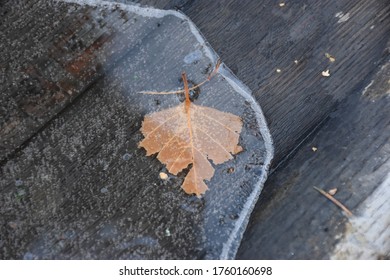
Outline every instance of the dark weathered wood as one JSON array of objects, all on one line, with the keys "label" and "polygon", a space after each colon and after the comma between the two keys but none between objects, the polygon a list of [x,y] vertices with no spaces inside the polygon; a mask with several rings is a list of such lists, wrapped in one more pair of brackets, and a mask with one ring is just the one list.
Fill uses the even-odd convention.
[{"label": "dark weathered wood", "polygon": [[[390,28],[389,4],[386,0],[364,1],[351,0],[311,2],[300,1],[286,2],[286,7],[280,7],[276,1],[180,1],[141,0],[137,2],[164,8],[179,9],[194,21],[220,56],[242,81],[250,87],[265,113],[275,142],[276,155],[274,167],[288,157],[295,148],[317,128],[311,140],[298,149],[295,157],[283,165],[272,175],[253,215],[251,224],[239,253],[238,258],[326,258],[331,256],[337,242],[338,234],[344,231],[346,221],[337,209],[312,189],[312,184],[327,189],[330,184],[340,189],[336,196],[354,210],[367,198],[384,177],[379,175],[368,182],[359,182],[355,173],[384,172],[380,162],[375,168],[362,166],[362,162],[374,163],[376,155],[381,155],[373,145],[386,148],[386,134],[379,134],[380,129],[388,129],[388,124],[379,117],[385,118],[389,99],[379,98],[374,103],[355,97],[363,86],[368,84],[370,76],[388,56],[387,42]],[[118,235],[113,229],[117,221],[126,218],[126,210],[140,208],[141,198],[115,199],[115,207],[108,203],[109,199],[100,198],[102,188],[97,184],[109,177],[111,182],[122,190],[130,177],[131,165],[113,164],[107,176],[103,163],[97,163],[92,160],[102,153],[108,158],[122,157],[129,148],[117,134],[136,137],[137,127],[122,132],[124,124],[131,123],[128,110],[133,110],[133,118],[140,118],[135,108],[123,106],[119,100],[99,99],[92,103],[91,91],[102,88],[102,74],[107,73],[128,54],[126,46],[131,45],[131,38],[116,29],[130,23],[120,10],[107,11],[105,24],[99,37],[89,37],[94,24],[98,26],[99,22],[94,21],[95,11],[89,8],[77,8],[64,19],[60,17],[50,17],[50,12],[30,1],[2,1],[0,5],[0,79],[1,83],[0,110],[0,159],[7,168],[19,160],[22,166],[38,164],[42,174],[52,169],[56,179],[52,192],[42,191],[50,186],[43,175],[40,189],[33,189],[37,212],[30,213],[24,204],[23,195],[26,191],[22,181],[15,177],[14,187],[1,194],[9,204],[10,193],[20,199],[13,208],[2,209],[7,215],[7,223],[2,232],[12,238],[14,229],[24,228],[10,246],[0,239],[0,246],[8,246],[5,255],[18,258],[22,257],[16,247],[26,245],[28,240],[39,237],[33,252],[62,257],[92,257],[113,246]],[[107,115],[95,119],[105,123],[105,131],[96,130],[101,135],[87,145],[77,146],[78,133],[92,125],[87,118],[94,118],[104,106],[108,106]],[[130,246],[149,249],[149,256],[162,257],[161,247],[154,246],[154,239],[140,239]],[[66,141],[67,136],[73,140],[74,151],[66,150],[67,157],[78,159],[75,163],[63,161],[59,164],[58,159],[63,152],[54,142]],[[130,217],[144,219],[151,216],[152,226],[157,227],[159,236],[163,238],[166,229],[160,228],[161,216],[149,212]],[[172,258],[187,258],[202,257],[203,251],[184,250],[179,254],[172,254]],[[179,205],[182,198],[156,196],[150,201],[163,204],[171,198]],[[57,150],[54,157],[43,158],[47,142]],[[350,142],[371,133],[371,127],[378,139]],[[361,154],[338,148],[342,144],[365,152]],[[60,127],[64,137],[51,138],[50,133]],[[34,51],[36,45],[51,51],[49,56]],[[37,42],[30,40],[31,36],[40,30],[45,30]],[[39,245],[58,240],[58,246],[50,249]],[[126,248],[121,253],[109,251],[112,257],[127,257]],[[51,210],[58,214],[61,225],[51,219]],[[72,191],[63,190],[60,196],[55,193],[64,185],[69,185]],[[19,35],[23,44],[18,46],[10,43]],[[346,112],[331,113],[340,103]],[[134,220],[120,223],[120,227],[138,224]],[[330,77],[322,77],[320,72],[330,68]],[[183,223],[178,227],[184,231],[194,230]],[[84,249],[97,243],[91,255]],[[329,53],[337,59],[331,63],[324,53]],[[355,128],[361,128],[362,132],[351,132],[349,123]],[[137,177],[136,187],[140,188],[144,179]],[[21,170],[10,168],[5,171],[15,174]],[[15,75],[19,75],[16,84],[9,83]],[[27,161],[29,153],[36,157],[35,161]],[[319,146],[316,153],[311,152],[311,145]],[[14,62],[10,68],[6,62],[10,58]],[[96,221],[112,221],[103,226]],[[28,172],[33,173],[35,167],[26,167]],[[169,241],[164,241],[163,246],[173,246]],[[59,13],[64,6],[59,5],[55,7]],[[110,56],[111,47],[115,49],[115,55]],[[93,103],[91,115],[87,109]],[[74,108],[82,108],[83,115]],[[349,165],[341,165],[345,158]],[[340,143],[332,142],[331,135]],[[196,244],[197,240],[191,239],[190,244]],[[79,192],[79,186],[88,186]],[[77,237],[81,230],[85,236]],[[50,206],[45,205],[45,195]],[[73,251],[78,245],[81,251]],[[368,119],[358,113],[364,112]],[[362,119],[358,123],[353,117]]]},{"label": "dark weathered wood", "polygon": [[[216,61],[208,52],[206,45],[193,34],[188,21],[177,14],[163,16],[145,16],[113,6],[78,7],[79,14],[62,19],[67,22],[76,18],[77,34],[88,47],[73,49],[73,37],[66,28],[58,31],[53,49],[42,48],[41,52],[52,58],[77,80],[88,84],[88,88],[80,90],[83,94],[48,122],[20,149],[3,162],[0,169],[0,258],[53,259],[97,259],[134,258],[163,259],[232,258],[237,250],[248,209],[261,189],[261,182],[271,158],[270,140],[265,135],[257,104],[241,91],[239,86],[221,64],[220,73],[199,89],[200,93],[195,103],[239,115],[244,121],[239,143],[245,149],[226,163],[215,166],[215,173],[208,185],[207,195],[200,199],[185,194],[180,187],[187,172],[181,172],[165,181],[159,178],[159,172],[166,171],[161,163],[155,157],[145,157],[145,151],[137,146],[143,136],[139,130],[144,115],[182,104],[178,95],[144,95],[141,90],[172,90],[180,86],[181,71],[186,71],[190,80],[197,83],[206,79]],[[58,17],[65,12],[48,5],[45,14]],[[77,4],[67,3],[62,8],[73,11]],[[108,28],[110,35],[103,35]],[[55,73],[61,77],[67,74]]]},{"label": "dark weathered wood", "polygon": [[[197,25],[221,57],[252,90],[266,115],[275,144],[275,167],[319,125],[323,123],[339,103],[343,103],[346,96],[356,95],[363,86],[368,84],[370,75],[388,56],[389,50],[387,44],[390,34],[390,6],[387,1],[338,1],[304,2],[300,1],[288,2],[282,9],[275,1],[194,1],[183,5],[182,9]],[[336,233],[343,233],[346,220],[339,216],[332,217],[326,209],[339,213],[337,209],[312,189],[312,184],[327,188],[340,185],[338,175],[349,176],[337,167],[343,160],[337,147],[328,151],[325,157],[314,166],[309,163],[312,155],[310,144],[299,149],[301,157],[292,159],[270,178],[253,214],[251,224],[238,255],[239,258],[328,258],[339,238]],[[367,120],[373,127],[364,127],[359,137],[363,138],[373,130],[378,135],[382,132],[381,121],[388,118],[385,99],[380,105],[362,101],[359,108],[371,119]],[[351,196],[348,206],[355,209],[383,179],[383,174],[387,171],[382,170],[373,181],[356,184],[352,189],[346,189],[343,198]],[[349,173],[355,174],[360,171],[370,174],[371,170],[360,166],[367,161],[375,162],[375,156],[369,153],[359,154],[360,150],[368,146],[375,148],[368,140],[362,140],[361,148],[344,150],[344,155],[351,153],[351,158],[356,157],[357,162],[349,167]],[[365,118],[363,113],[353,109],[353,101],[348,110],[339,121],[351,114]],[[341,136],[333,143],[331,138],[325,138],[323,144],[340,146]],[[336,129],[341,135],[353,141],[353,137],[349,132]],[[321,77],[321,71],[330,69],[331,77]],[[336,60],[333,64],[324,56],[329,52]],[[388,139],[384,134],[381,138],[382,150]],[[316,199],[323,202],[320,207],[312,202]],[[383,118],[375,115],[378,109]],[[278,68],[282,70],[279,74],[274,71]],[[337,126],[336,122],[332,122],[331,126]]]},{"label": "dark weathered wood", "polygon": [[[390,198],[389,184],[390,156],[390,94],[389,80],[390,74],[390,62],[375,76],[368,90],[359,90],[343,101],[339,107],[329,118],[318,133],[309,139],[286,164],[271,175],[254,212],[237,256],[240,259],[286,259],[371,258],[375,259],[390,258],[390,241],[388,202]],[[356,215],[350,223],[341,210],[316,191],[313,186],[326,190],[337,188],[337,192],[334,197],[338,199]],[[383,188],[381,196],[372,202],[369,198],[378,188]],[[359,218],[359,223],[354,222]],[[314,146],[317,150],[313,151]]]},{"label": "dark weathered wood", "polygon": [[[262,107],[269,123],[276,147],[276,164],[301,142],[332,110],[333,106],[353,89],[361,85],[362,79],[373,70],[383,54],[384,45],[389,34],[389,7],[385,0],[370,2],[345,0],[334,5],[332,1],[306,4],[301,2],[287,3],[286,7],[280,7],[273,1],[231,1],[217,2],[203,1],[190,2],[165,1],[161,2],[139,1],[143,4],[154,4],[162,8],[179,8],[194,21],[220,56],[233,70],[239,78],[251,88]],[[43,114],[42,109],[53,111],[53,106],[46,106],[43,101],[38,114],[49,116],[40,121],[31,122],[30,118],[21,117],[14,107],[15,117],[9,118],[2,128],[13,138],[3,140],[10,146],[7,151],[13,149],[22,143],[33,132],[23,131],[18,134],[17,130],[27,127],[33,131],[44,123],[53,113]],[[60,103],[66,94],[61,92],[59,97],[55,95],[45,102]],[[335,16],[338,12],[349,13],[349,20],[338,23],[341,19]],[[336,63],[330,63],[325,56],[326,51],[336,57]],[[331,72],[331,78],[323,78],[320,73],[328,68]],[[77,32],[73,31],[76,35],[74,42],[85,40],[77,37]],[[41,24],[51,25],[45,17]],[[281,73],[276,73],[277,68],[282,69]],[[65,105],[59,105],[55,112]],[[23,125],[27,118],[30,122]],[[10,31],[18,33],[15,29]],[[293,63],[298,59],[298,64]],[[81,90],[75,90],[75,94]]]},{"label": "dark weathered wood", "polygon": [[[288,1],[284,7],[280,7],[277,1],[216,1],[200,0],[186,2],[181,8],[196,24],[222,59],[251,90],[262,107],[267,119],[275,144],[275,166],[288,155],[313,129],[327,117],[337,103],[362,85],[366,76],[372,72],[384,56],[385,45],[390,35],[390,6],[386,0],[370,1],[359,0],[325,1],[308,2],[304,1]],[[329,52],[337,60],[331,64],[324,54]],[[321,72],[330,68],[331,77],[327,78],[321,76]],[[340,12],[350,18],[343,22],[336,14]],[[275,72],[279,68],[282,72]]]},{"label": "dark weathered wood", "polygon": [[[11,156],[14,151],[22,146],[42,127],[53,118],[73,100],[95,82],[119,60],[141,42],[142,38],[125,32],[128,28],[134,26],[134,18],[129,18],[121,9],[116,8],[102,12],[93,7],[74,5],[72,10],[67,5],[56,2],[34,1],[21,1],[18,10],[14,8],[15,3],[9,0],[2,10],[3,14],[0,38],[2,46],[0,52],[3,77],[0,89],[2,93],[0,97],[1,110],[0,129],[0,161]],[[152,30],[142,30],[145,37]],[[150,25],[153,29],[158,27]]]}]

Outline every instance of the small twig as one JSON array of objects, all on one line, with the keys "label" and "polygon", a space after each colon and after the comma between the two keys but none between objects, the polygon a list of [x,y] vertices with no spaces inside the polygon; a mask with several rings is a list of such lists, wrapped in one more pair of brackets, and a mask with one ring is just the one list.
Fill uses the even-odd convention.
[{"label": "small twig", "polygon": [[207,79],[207,80],[211,80],[211,79],[218,71],[221,64],[222,63],[220,59],[218,59],[214,69],[209,75]]},{"label": "small twig", "polygon": [[[221,64],[221,60],[219,58],[218,60],[213,71],[210,73],[206,80],[203,81],[197,85],[190,88],[189,87],[189,91],[193,90],[198,88],[207,82],[210,81],[213,76],[217,73],[219,68]],[[185,91],[183,88],[182,90],[172,91],[164,91],[160,92],[154,91],[142,91],[139,93],[148,94],[174,94],[185,93]]]},{"label": "small twig", "polygon": [[[172,91],[164,91],[160,92],[154,91],[142,91],[139,93],[146,94],[156,95],[159,94],[174,94],[185,93],[185,91],[183,88],[182,90]],[[189,91],[193,90],[201,86],[209,80],[206,80],[193,87],[189,88]]]},{"label": "small twig", "polygon": [[353,216],[352,212],[345,206],[339,201],[323,190],[316,187],[312,187],[323,195],[330,200],[339,207],[349,216]]}]

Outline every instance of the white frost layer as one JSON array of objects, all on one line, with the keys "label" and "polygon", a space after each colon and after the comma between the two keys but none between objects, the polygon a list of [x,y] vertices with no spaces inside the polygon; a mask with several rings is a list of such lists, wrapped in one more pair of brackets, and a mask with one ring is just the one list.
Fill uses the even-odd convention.
[{"label": "white frost layer", "polygon": [[204,46],[204,50],[206,55],[210,60],[214,62],[217,60],[217,56],[213,50],[207,46],[204,38],[193,22],[185,15],[177,11],[169,10],[162,10],[154,8],[148,7],[142,7],[135,4],[127,4],[107,1],[101,0],[54,0],[60,2],[75,3],[81,5],[87,5],[95,7],[99,6],[106,7],[119,7],[124,10],[137,14],[144,17],[157,18],[161,18],[165,16],[172,15],[186,21],[189,25],[191,31],[202,46]]},{"label": "white frost layer", "polygon": [[[390,197],[390,172],[386,178],[377,188],[371,196],[364,201],[359,209],[361,213],[358,217],[353,217],[350,221],[345,236],[338,244],[333,252],[332,259],[376,259],[381,256],[388,256],[390,253]],[[390,169],[390,164],[387,165]]]},{"label": "white frost layer", "polygon": [[[252,109],[255,111],[260,131],[265,143],[266,153],[264,164],[264,171],[251,194],[244,205],[242,210],[228,239],[224,245],[219,259],[234,259],[251,213],[257,201],[268,174],[269,166],[273,157],[274,151],[273,142],[263,113],[260,107],[252,95],[250,89],[243,84],[223,63],[220,67],[219,72],[234,89],[247,100],[250,101]],[[185,15],[179,12],[171,10],[163,10],[147,7],[143,7],[132,4],[126,4],[101,0],[56,0],[62,2],[74,3],[82,5],[114,7],[119,7],[124,10],[146,17],[161,18],[165,16],[172,15],[186,21],[189,26],[191,31],[197,40],[203,47],[202,49],[213,65],[216,64],[218,57],[214,50],[207,44],[203,36],[193,22]]]},{"label": "white frost layer", "polygon": [[265,169],[251,194],[248,198],[235,225],[235,226],[223,248],[220,258],[223,259],[233,259],[237,251],[245,229],[248,223],[250,215],[257,201],[262,189],[263,184],[267,178],[269,166],[273,157],[274,151],[273,142],[263,113],[261,108],[253,97],[249,88],[242,83],[223,63],[219,71],[219,72],[236,91],[250,101],[252,109],[255,111],[258,124],[259,124],[259,128],[265,143],[266,152],[267,152],[264,164]]}]

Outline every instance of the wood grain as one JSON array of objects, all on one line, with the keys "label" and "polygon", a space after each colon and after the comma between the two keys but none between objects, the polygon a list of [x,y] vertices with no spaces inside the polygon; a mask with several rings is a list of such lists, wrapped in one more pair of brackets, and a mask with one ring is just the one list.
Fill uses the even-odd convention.
[{"label": "wood grain", "polygon": [[[390,32],[390,6],[386,0],[372,1],[324,1],[318,2],[296,1],[288,2],[285,7],[280,7],[276,1],[200,1],[188,1],[180,9],[192,19],[222,59],[252,91],[266,115],[275,144],[275,152],[274,167],[287,156],[320,123],[333,111],[335,105],[358,88],[363,86],[365,79],[387,55],[385,48]],[[340,12],[349,15],[349,20],[339,23],[340,18],[335,15]],[[324,54],[329,52],[337,60],[331,64]],[[329,68],[332,75],[328,78],[321,76],[321,72]],[[281,74],[275,71],[281,68]]]},{"label": "wood grain", "polygon": [[[207,178],[210,188],[202,199],[185,194],[180,188],[187,172],[172,172],[167,180],[161,180],[157,174],[168,170],[154,157],[147,157],[145,150],[138,145],[142,139],[141,123],[145,115],[182,104],[179,95],[147,95],[140,92],[146,89],[174,89],[182,85],[179,79],[185,70],[192,82],[205,80],[214,62],[202,52],[195,62],[185,63],[185,57],[204,48],[191,31],[189,23],[177,16],[147,17],[112,6],[76,8],[81,13],[74,17],[70,14],[64,21],[81,18],[78,34],[87,47],[74,49],[66,46],[74,43],[65,28],[56,35],[55,50],[43,48],[42,52],[55,58],[77,80],[89,85],[58,114],[54,116],[46,105],[41,108],[50,120],[30,138],[24,146],[7,158],[0,167],[0,258],[15,259],[211,259],[234,256],[237,246],[235,228],[241,225],[240,214],[264,173],[269,158],[254,108],[244,95],[240,94],[222,75],[216,76],[201,88],[196,104],[203,105],[239,116],[243,123],[239,144],[246,148],[240,155],[216,166],[213,178]],[[64,11],[45,6],[47,14],[57,17]],[[77,5],[66,3],[66,8],[72,12]],[[101,36],[109,29],[111,36]],[[100,71],[94,71],[100,61]],[[228,248],[234,244],[234,253]]]},{"label": "wood grain", "polygon": [[[345,100],[329,118],[319,132],[306,141],[296,154],[270,177],[254,212],[237,256],[240,259],[318,259],[339,258],[366,259],[389,258],[390,250],[388,242],[390,226],[385,204],[390,197],[388,185],[382,187],[381,196],[376,202],[369,198],[387,179],[390,168],[390,113],[388,109],[390,104],[390,90],[388,79],[390,72],[390,63],[387,63],[374,78],[369,89],[357,91]],[[336,198],[351,210],[356,217],[351,219],[351,223],[341,210],[313,189],[314,185],[327,191],[333,188],[337,188]],[[358,240],[365,239],[354,250],[352,246],[355,235]],[[353,220],[359,219],[359,228]],[[356,230],[363,231],[357,235]],[[368,230],[374,227],[378,230]],[[342,246],[336,247],[339,242]],[[311,150],[316,147],[316,151]]]},{"label": "wood grain", "polygon": [[[347,220],[334,206],[313,190],[313,185],[326,189],[338,187],[337,198],[353,210],[357,210],[382,182],[388,169],[389,114],[385,72],[378,72],[378,67],[387,62],[389,56],[390,6],[386,0],[364,1],[294,1],[281,8],[275,1],[206,1],[170,1],[142,0],[138,3],[169,9],[178,9],[191,18],[222,59],[251,90],[264,112],[274,139],[276,155],[273,165],[276,170],[270,177],[254,212],[237,258],[253,258],[285,259],[296,258],[331,258],[346,228]],[[53,143],[55,149],[60,149],[55,143],[71,137],[77,147],[77,130],[92,129],[89,121],[104,103],[110,113],[97,119],[105,123],[106,131],[100,131],[99,140],[87,139],[90,143],[82,153],[66,151],[68,157],[77,158],[77,164],[67,163],[68,171],[62,174],[64,166],[56,163],[59,156],[45,159],[51,166],[43,165],[37,154],[31,154],[45,171],[51,169],[60,180],[54,184],[55,191],[64,183],[75,187],[69,192],[62,190],[60,197],[54,191],[46,193],[39,189],[33,190],[38,218],[26,224],[31,215],[23,204],[23,182],[15,182],[19,187],[11,191],[9,186],[1,190],[3,199],[15,194],[21,198],[14,209],[2,209],[8,216],[7,224],[2,224],[3,236],[13,237],[12,230],[21,226],[24,231],[11,245],[0,242],[9,258],[21,258],[12,248],[25,245],[29,238],[40,236],[37,248],[47,240],[58,240],[51,254],[61,251],[65,257],[88,257],[88,247],[98,242],[96,254],[113,245],[108,239],[116,234],[113,229],[117,221],[127,218],[125,211],[130,207],[141,208],[143,196],[122,200],[116,197],[118,208],[108,205],[106,197],[88,202],[88,194],[98,198],[104,188],[94,188],[98,182],[108,178],[103,165],[90,160],[101,152],[109,158],[126,154],[126,143],[122,143],[116,132],[129,138],[136,137],[136,124],[128,126],[129,130],[121,130],[129,120],[128,108],[119,102],[102,98],[91,101],[91,89],[99,89],[104,75],[128,54],[127,46],[138,44],[116,28],[132,24],[120,10],[113,10],[104,15],[104,32],[99,33],[93,28],[100,23],[93,20],[96,11],[89,8],[75,8],[72,13],[61,14],[65,6],[55,6],[56,18],[42,5],[42,1],[18,1],[20,6],[15,7],[14,1],[1,1],[0,6],[0,160],[3,168],[23,154],[29,154],[33,150],[45,152],[45,143]],[[109,175],[112,181],[123,189],[130,169],[117,163]],[[152,212],[129,217],[136,220],[151,217],[151,222],[162,237],[166,229],[159,226],[164,219]],[[161,256],[161,248],[154,246],[152,238],[135,240],[134,246],[151,246],[150,256]],[[171,258],[204,257],[203,251],[185,250],[177,254],[171,254]],[[50,212],[59,208],[59,219],[73,226],[61,228],[55,223],[51,224]],[[112,220],[98,231],[96,220],[112,215]],[[74,233],[85,225],[88,229],[82,233],[86,239],[76,239]],[[364,87],[370,83],[373,75],[376,82],[364,96],[360,96]],[[51,130],[61,128],[62,137],[50,139]],[[136,188],[140,188],[148,179],[137,178]],[[42,224],[48,220],[53,230],[46,232]],[[83,249],[77,252],[70,250],[66,242]],[[159,204],[173,197],[160,198],[156,193],[154,197]],[[45,198],[58,208],[47,209]],[[330,77],[323,77],[320,72],[330,69]],[[111,156],[113,144],[122,147]],[[325,53],[335,56],[335,62],[330,62]],[[89,187],[76,192],[79,183]],[[196,245],[198,240],[194,236],[189,242]],[[190,232],[193,228],[182,226],[182,230]],[[111,256],[127,256],[125,247],[121,254]],[[96,104],[89,113],[87,109],[90,104]],[[109,51],[114,45],[116,50],[112,56]],[[30,171],[37,167],[30,161]],[[312,146],[318,147],[317,153],[312,151]],[[80,113],[74,108],[84,108]],[[139,224],[146,230],[148,225]],[[128,225],[128,220],[119,226]],[[11,82],[16,75],[16,83]],[[7,172],[17,172],[11,168]]]}]

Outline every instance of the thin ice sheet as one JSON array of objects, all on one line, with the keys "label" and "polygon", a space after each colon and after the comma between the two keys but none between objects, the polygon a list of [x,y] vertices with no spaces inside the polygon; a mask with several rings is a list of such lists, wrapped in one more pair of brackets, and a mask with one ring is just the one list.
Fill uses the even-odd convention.
[{"label": "thin ice sheet", "polygon": [[[244,122],[239,142],[244,150],[228,162],[214,167],[215,175],[208,184],[210,189],[201,199],[185,194],[180,188],[186,172],[160,179],[159,173],[167,171],[156,158],[148,157],[138,144],[142,137],[139,130],[144,115],[178,105],[184,99],[179,95],[145,95],[141,91],[168,91],[182,88],[181,74],[184,70],[193,86],[205,79],[216,64],[218,57],[191,21],[182,13],[104,1],[57,1],[53,3],[36,2],[59,21],[53,28],[57,38],[47,38],[38,55],[28,62],[32,65],[44,57],[53,58],[53,71],[59,68],[65,73],[59,76],[54,73],[41,71],[39,75],[57,85],[53,90],[69,90],[71,95],[78,91],[80,96],[51,119],[45,128],[36,134],[20,152],[1,167],[1,223],[7,225],[7,239],[0,242],[0,253],[3,258],[54,259],[232,259],[235,255],[252,209],[261,191],[273,153],[272,141],[262,111],[247,88],[222,64],[217,75],[200,88],[193,103],[238,115]],[[64,22],[74,22],[66,28],[62,27]],[[17,37],[13,43],[18,44]]]}]

